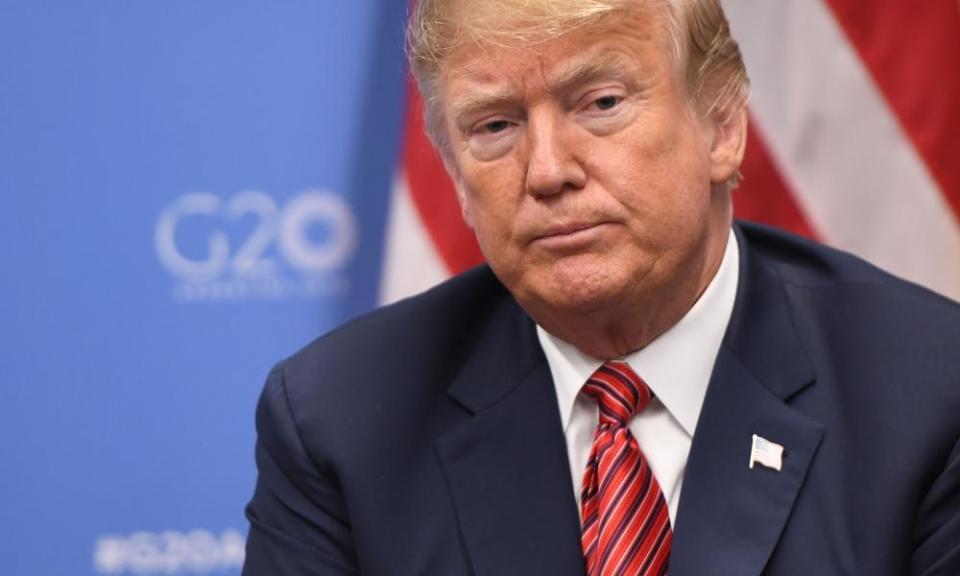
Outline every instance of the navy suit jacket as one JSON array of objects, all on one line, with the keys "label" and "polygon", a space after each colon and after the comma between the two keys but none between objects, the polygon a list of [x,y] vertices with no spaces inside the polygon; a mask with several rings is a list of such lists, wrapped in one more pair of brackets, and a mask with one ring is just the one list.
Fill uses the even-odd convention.
[{"label": "navy suit jacket", "polygon": [[[735,308],[715,365],[689,456],[676,523],[670,575],[960,575],[960,306],[923,289],[898,280],[851,256],[764,227],[738,225],[742,264]],[[578,516],[554,386],[532,322],[487,267],[480,267],[421,295],[372,313],[320,339],[272,369],[257,411],[259,478],[247,512],[250,524],[245,575],[511,575],[584,576]],[[785,446],[782,471],[748,466],[753,433]]]}]

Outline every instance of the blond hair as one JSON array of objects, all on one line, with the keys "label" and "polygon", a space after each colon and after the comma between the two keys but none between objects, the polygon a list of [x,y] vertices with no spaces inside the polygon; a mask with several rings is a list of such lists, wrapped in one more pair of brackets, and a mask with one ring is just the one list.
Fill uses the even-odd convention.
[{"label": "blond hair", "polygon": [[419,0],[407,27],[407,42],[410,65],[423,98],[427,132],[436,147],[449,162],[450,153],[444,125],[439,83],[444,61],[457,49],[467,44],[517,46],[544,42],[575,30],[597,25],[622,12],[655,5],[664,10],[676,71],[690,103],[703,118],[718,113],[727,117],[739,111],[747,102],[749,82],[738,45],[731,35],[729,25],[718,0]]}]

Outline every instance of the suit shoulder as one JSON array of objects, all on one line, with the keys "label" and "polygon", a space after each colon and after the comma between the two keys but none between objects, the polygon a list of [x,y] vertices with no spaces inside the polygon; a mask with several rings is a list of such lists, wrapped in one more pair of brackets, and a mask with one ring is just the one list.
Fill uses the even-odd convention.
[{"label": "suit shoulder", "polygon": [[491,317],[501,316],[503,308],[519,307],[488,268],[479,266],[424,293],[370,312],[320,337],[278,364],[271,374],[265,393],[282,394],[292,422],[313,460],[326,467],[332,462],[346,462],[356,458],[344,452],[344,446],[363,447],[358,453],[382,453],[400,430],[408,430],[414,421],[426,426],[426,417],[439,426],[436,415],[458,410],[447,392]]},{"label": "suit shoulder", "polygon": [[791,307],[793,321],[801,333],[807,351],[818,365],[851,381],[881,382],[870,389],[870,394],[890,393],[894,396],[911,393],[902,388],[908,382],[913,394],[928,389],[924,396],[930,410],[956,413],[960,408],[960,358],[956,353],[960,340],[960,304],[921,286],[896,277],[852,255],[808,240],[760,226],[744,225],[743,230],[753,261],[773,271],[781,280]]},{"label": "suit shoulder", "polygon": [[914,306],[942,314],[960,325],[960,304],[927,288],[898,277],[854,255],[784,231],[758,224],[740,222],[740,226],[749,247],[764,263],[770,265],[786,285],[795,290],[823,291],[852,294],[879,300],[878,304]]},{"label": "suit shoulder", "polygon": [[[517,305],[487,266],[480,266],[451,279],[423,293],[380,308],[359,317],[314,340],[281,363],[288,388],[315,388],[318,380],[323,379],[324,393],[339,397],[341,393],[353,396],[359,387],[398,375],[407,380],[437,381],[450,376],[471,348],[471,339],[485,320],[498,308]],[[347,386],[353,391],[340,389]]]}]

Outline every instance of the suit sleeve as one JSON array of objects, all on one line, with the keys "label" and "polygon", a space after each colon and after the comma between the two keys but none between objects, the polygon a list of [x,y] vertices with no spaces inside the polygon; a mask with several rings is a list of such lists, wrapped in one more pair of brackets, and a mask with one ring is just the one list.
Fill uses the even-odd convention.
[{"label": "suit sleeve", "polygon": [[249,576],[323,575],[337,576],[358,574],[357,562],[343,496],[336,482],[330,479],[333,475],[320,469],[305,449],[288,398],[282,362],[270,372],[257,408],[256,419],[257,434],[256,455],[258,477],[254,494],[245,512],[250,523],[243,574]]},{"label": "suit sleeve", "polygon": [[943,472],[935,481],[920,507],[915,533],[917,545],[913,554],[911,574],[918,576],[951,576],[960,574],[960,439],[954,446]]}]

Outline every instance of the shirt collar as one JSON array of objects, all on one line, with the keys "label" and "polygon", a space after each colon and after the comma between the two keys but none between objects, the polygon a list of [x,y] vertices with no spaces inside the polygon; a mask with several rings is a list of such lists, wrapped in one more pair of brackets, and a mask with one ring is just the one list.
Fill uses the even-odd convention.
[{"label": "shirt collar", "polygon": [[[644,381],[688,435],[693,436],[716,358],[733,309],[739,277],[739,252],[736,236],[731,229],[719,269],[699,299],[680,321],[645,347],[623,358]],[[582,386],[603,362],[584,354],[573,346],[549,334],[538,325],[537,335],[548,362],[555,385],[563,427],[567,429],[577,397]]]}]

